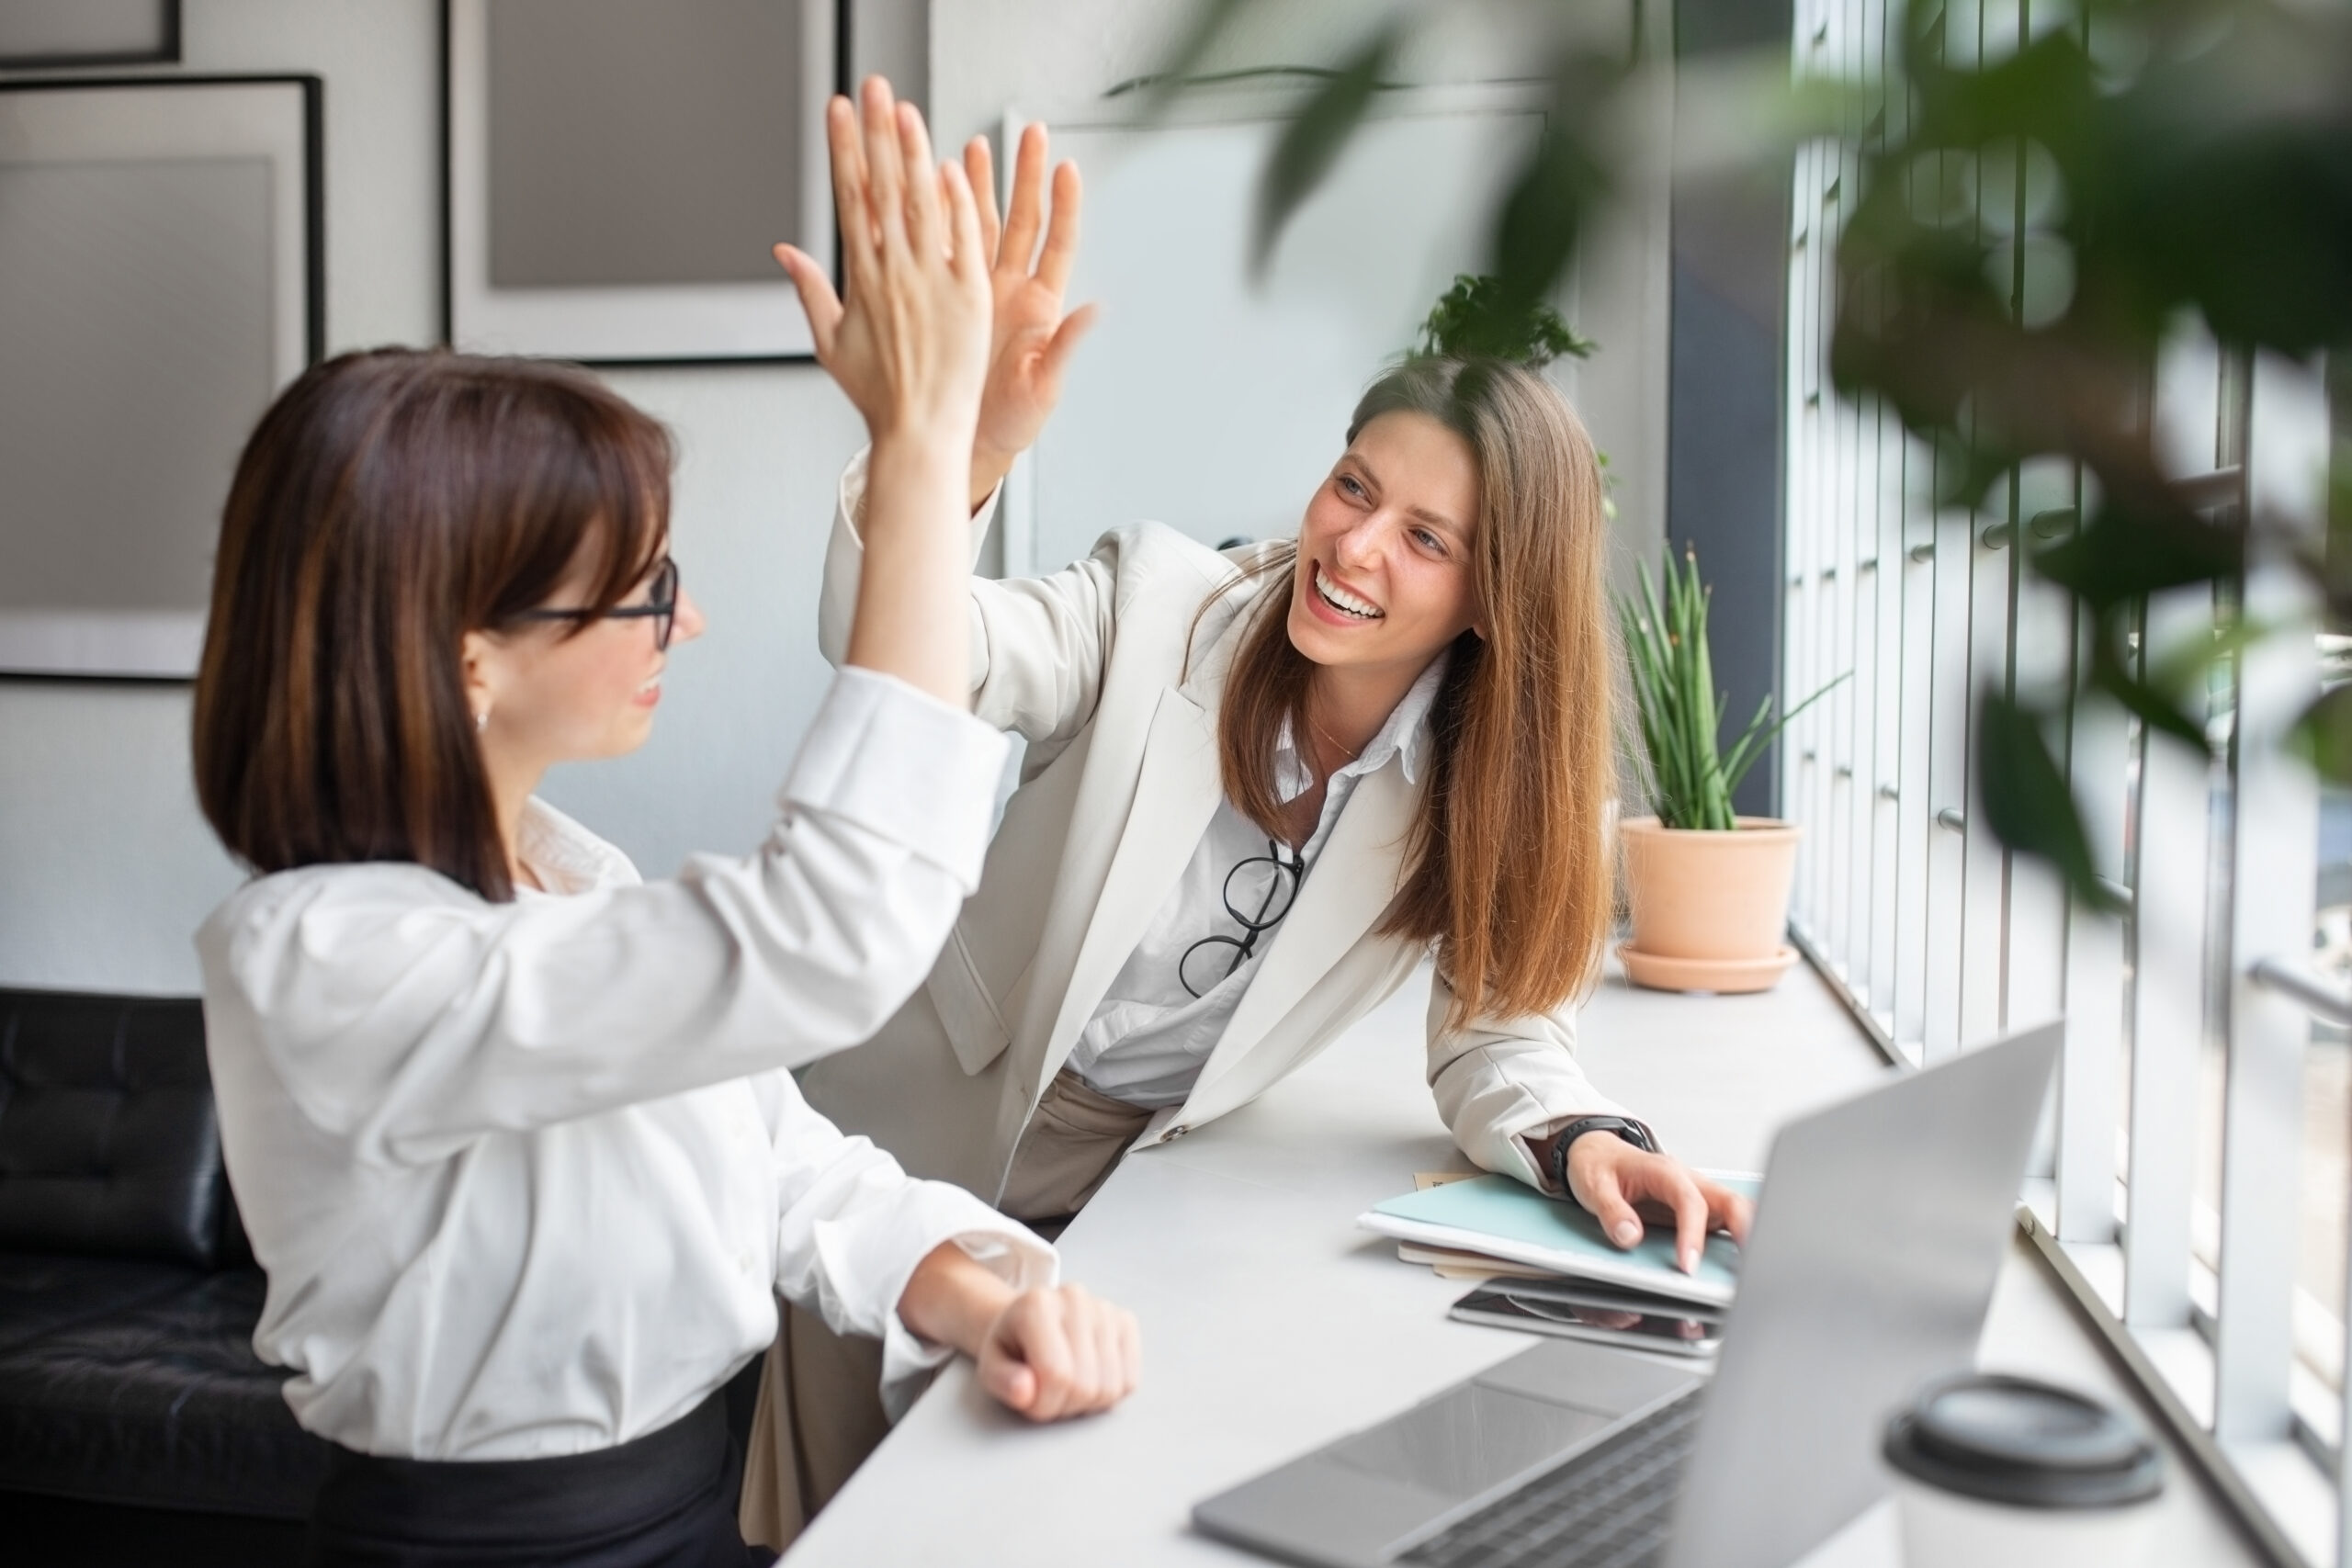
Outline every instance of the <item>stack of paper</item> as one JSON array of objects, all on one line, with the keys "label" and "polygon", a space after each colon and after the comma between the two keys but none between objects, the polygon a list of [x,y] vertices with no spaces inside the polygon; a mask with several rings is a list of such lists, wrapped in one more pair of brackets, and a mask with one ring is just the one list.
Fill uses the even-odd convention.
[{"label": "stack of paper", "polygon": [[[1603,1235],[1597,1221],[1578,1205],[1546,1196],[1506,1177],[1487,1175],[1443,1182],[1378,1204],[1358,1219],[1363,1227],[1400,1240],[1400,1257],[1434,1263],[1448,1274],[1520,1277],[1562,1276],[1594,1280],[1678,1301],[1723,1305],[1730,1303],[1736,1284],[1737,1250],[1725,1235],[1710,1235],[1696,1272],[1686,1275],[1675,1261],[1672,1226],[1650,1222],[1643,1240],[1631,1249],[1619,1249]],[[1758,1178],[1710,1174],[1712,1179],[1752,1199],[1761,1188]]]}]

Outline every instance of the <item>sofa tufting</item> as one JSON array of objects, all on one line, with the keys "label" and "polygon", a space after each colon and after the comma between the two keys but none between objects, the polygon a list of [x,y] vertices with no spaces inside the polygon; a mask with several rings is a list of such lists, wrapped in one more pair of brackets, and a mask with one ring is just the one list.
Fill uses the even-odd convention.
[{"label": "sofa tufting", "polygon": [[286,1373],[257,1359],[250,1341],[265,1294],[224,1178],[198,1002],[0,989],[0,1510],[12,1563],[152,1562],[165,1545],[180,1562],[294,1561],[328,1447],[299,1427],[279,1393]]},{"label": "sofa tufting", "polygon": [[[261,1362],[250,1344],[266,1293],[222,1168],[199,1002],[0,988],[0,1563],[8,1568],[259,1567],[300,1562],[310,1502],[323,1474],[330,1446],[298,1427],[280,1393],[287,1372]],[[727,1387],[729,1420],[739,1447],[749,1438],[761,1369],[756,1358]]]}]

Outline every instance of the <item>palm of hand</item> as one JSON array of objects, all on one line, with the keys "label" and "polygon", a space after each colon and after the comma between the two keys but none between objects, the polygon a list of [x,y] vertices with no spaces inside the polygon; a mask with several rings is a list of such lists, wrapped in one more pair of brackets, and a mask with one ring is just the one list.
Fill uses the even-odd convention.
[{"label": "palm of hand", "polygon": [[1026,449],[1035,439],[1058,399],[1060,365],[1046,353],[1063,320],[1061,291],[1027,272],[1006,269],[993,275],[993,324],[976,445],[981,451],[1009,457]]},{"label": "palm of hand", "polygon": [[1025,128],[1016,154],[1013,186],[1001,227],[989,195],[993,188],[992,160],[985,139],[976,138],[967,148],[966,167],[971,187],[978,193],[984,248],[995,258],[989,275],[993,310],[989,355],[974,449],[976,489],[997,479],[1035,440],[1059,397],[1061,373],[1075,344],[1092,321],[1092,307],[1065,314],[1063,301],[1077,248],[1082,193],[1076,166],[1065,164],[1047,176],[1047,137],[1042,125]]}]

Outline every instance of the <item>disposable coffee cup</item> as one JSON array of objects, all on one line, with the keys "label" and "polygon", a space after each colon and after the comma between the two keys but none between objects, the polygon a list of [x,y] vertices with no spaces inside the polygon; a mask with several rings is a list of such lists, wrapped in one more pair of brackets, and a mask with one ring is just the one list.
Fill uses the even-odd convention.
[{"label": "disposable coffee cup", "polygon": [[1923,1387],[1888,1423],[1882,1451],[1895,1472],[1905,1568],[2073,1568],[2087,1564],[2127,1568],[2153,1561],[2158,1511],[2153,1505],[2164,1483],[2162,1455],[2136,1423],[2095,1398],[2042,1382],[2000,1374],[1970,1374],[1938,1380]]}]

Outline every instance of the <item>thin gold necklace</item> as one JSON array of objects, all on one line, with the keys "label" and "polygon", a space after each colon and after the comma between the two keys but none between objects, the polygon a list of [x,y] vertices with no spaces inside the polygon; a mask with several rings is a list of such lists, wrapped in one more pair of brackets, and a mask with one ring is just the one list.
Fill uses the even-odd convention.
[{"label": "thin gold necklace", "polygon": [[1316,721],[1310,709],[1307,715],[1307,723],[1315,734],[1345,757],[1346,761],[1352,761],[1360,758],[1362,748],[1351,750],[1335,739]]}]

